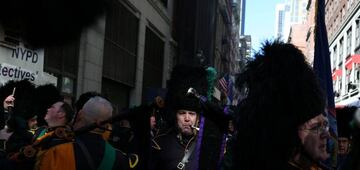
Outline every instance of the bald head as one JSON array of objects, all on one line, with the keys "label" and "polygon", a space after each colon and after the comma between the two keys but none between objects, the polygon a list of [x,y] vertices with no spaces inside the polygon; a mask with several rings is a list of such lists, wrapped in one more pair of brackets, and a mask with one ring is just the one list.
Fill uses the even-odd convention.
[{"label": "bald head", "polygon": [[75,129],[77,129],[95,122],[103,121],[110,118],[112,114],[113,109],[111,103],[102,97],[97,96],[88,100],[80,111],[78,117],[74,126]]}]

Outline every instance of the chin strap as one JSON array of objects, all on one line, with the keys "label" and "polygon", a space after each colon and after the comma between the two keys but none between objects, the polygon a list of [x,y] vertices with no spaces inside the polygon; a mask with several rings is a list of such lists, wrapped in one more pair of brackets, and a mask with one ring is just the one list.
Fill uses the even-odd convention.
[{"label": "chin strap", "polygon": [[193,152],[195,148],[196,144],[195,142],[191,143],[191,142],[194,138],[194,135],[193,138],[192,136],[188,142],[187,147],[190,143],[190,147],[188,149],[186,146],[185,151],[185,153],[181,161],[178,163],[177,168],[180,170],[184,169],[186,165],[187,162],[188,164],[188,160]]}]

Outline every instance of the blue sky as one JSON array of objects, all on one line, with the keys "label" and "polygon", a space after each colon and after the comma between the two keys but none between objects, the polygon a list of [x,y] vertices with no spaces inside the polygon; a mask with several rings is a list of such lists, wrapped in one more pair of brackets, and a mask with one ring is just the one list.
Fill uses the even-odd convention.
[{"label": "blue sky", "polygon": [[262,41],[274,38],[275,11],[276,4],[285,2],[285,0],[246,0],[245,23],[245,35],[251,35],[252,41],[252,48],[255,50],[259,50]]}]

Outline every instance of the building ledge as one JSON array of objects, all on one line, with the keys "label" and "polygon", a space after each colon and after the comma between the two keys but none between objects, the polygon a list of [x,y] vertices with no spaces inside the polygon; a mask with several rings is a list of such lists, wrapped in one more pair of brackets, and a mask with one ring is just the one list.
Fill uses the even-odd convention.
[{"label": "building ledge", "polygon": [[167,8],[163,6],[165,5],[162,5],[160,1],[156,0],[147,0],[159,14],[165,21],[166,23],[170,25],[171,23],[170,17],[167,15],[169,15],[166,9]]}]

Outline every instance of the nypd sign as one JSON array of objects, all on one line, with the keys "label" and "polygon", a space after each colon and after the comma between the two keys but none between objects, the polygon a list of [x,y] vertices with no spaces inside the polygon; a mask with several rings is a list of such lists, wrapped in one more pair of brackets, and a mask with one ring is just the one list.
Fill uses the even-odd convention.
[{"label": "nypd sign", "polygon": [[37,85],[45,84],[47,83],[51,83],[56,85],[57,81],[57,78],[48,74],[43,72],[44,58],[44,49],[31,49],[27,48],[20,42],[20,46],[11,46],[1,43],[0,44],[0,83],[4,83],[10,80],[20,80],[27,79]]}]

